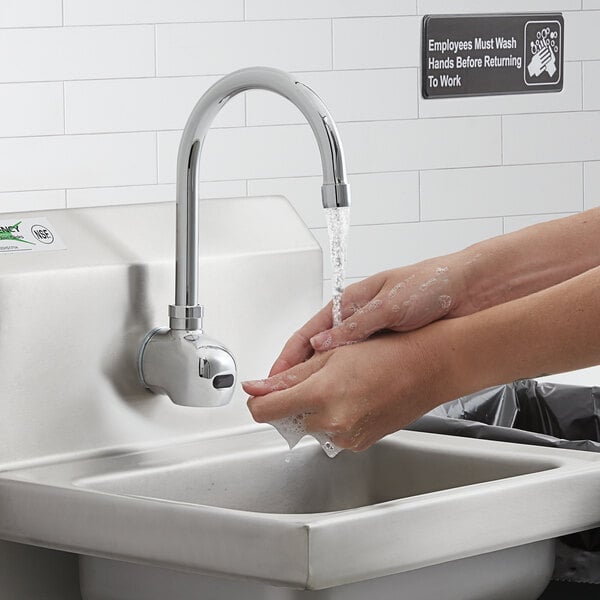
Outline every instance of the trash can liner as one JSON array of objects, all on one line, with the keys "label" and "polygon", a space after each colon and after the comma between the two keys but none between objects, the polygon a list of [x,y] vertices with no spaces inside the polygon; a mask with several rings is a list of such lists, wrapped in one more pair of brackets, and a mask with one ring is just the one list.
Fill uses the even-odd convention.
[{"label": "trash can liner", "polygon": [[[533,380],[522,380],[506,385],[492,388],[455,400],[440,406],[410,425],[407,429],[466,437],[594,452],[600,452],[600,387],[586,387],[538,382]],[[563,581],[600,584],[600,528],[561,537],[557,542],[557,556],[553,579]],[[600,488],[597,496],[600,503]]]}]

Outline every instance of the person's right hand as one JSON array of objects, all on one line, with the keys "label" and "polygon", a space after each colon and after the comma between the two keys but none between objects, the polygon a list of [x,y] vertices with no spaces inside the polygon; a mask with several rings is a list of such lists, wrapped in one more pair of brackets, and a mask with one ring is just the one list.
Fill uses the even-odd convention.
[{"label": "person's right hand", "polygon": [[462,252],[408,266],[379,273],[346,288],[342,296],[342,325],[332,328],[332,307],[331,302],[320,311],[290,338],[271,369],[270,376],[280,373],[308,359],[315,352],[327,351],[339,346],[362,341],[381,330],[392,330],[398,332],[405,332],[417,329],[439,319],[466,315],[476,310],[469,299],[466,281],[466,271],[469,261]]}]

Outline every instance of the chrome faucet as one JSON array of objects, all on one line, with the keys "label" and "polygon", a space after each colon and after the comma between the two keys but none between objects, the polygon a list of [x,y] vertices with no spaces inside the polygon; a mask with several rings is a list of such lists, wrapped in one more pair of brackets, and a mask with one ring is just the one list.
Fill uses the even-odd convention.
[{"label": "chrome faucet", "polygon": [[199,220],[200,156],[207,133],[215,117],[228,101],[241,92],[254,89],[270,90],[290,100],[303,114],[312,128],[320,152],[323,172],[322,201],[325,208],[349,207],[350,197],[343,152],[336,126],[323,102],[312,90],[283,71],[264,67],[251,67],[234,72],[215,83],[200,99],[192,111],[182,135],[177,159],[177,193],[176,276],[175,304],[169,307],[169,328],[157,328],[148,333],[141,346],[138,359],[140,380],[152,392],[167,394],[175,404],[189,406],[223,406],[231,400],[236,380],[236,366],[232,354],[219,343],[205,336],[202,330],[204,309],[198,302]]}]

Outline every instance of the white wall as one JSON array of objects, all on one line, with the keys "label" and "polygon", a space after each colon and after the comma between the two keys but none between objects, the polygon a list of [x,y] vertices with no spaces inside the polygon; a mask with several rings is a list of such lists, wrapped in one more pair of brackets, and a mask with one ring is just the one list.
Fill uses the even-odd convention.
[{"label": "white wall", "polygon": [[[180,130],[195,100],[218,76],[247,65],[266,64],[295,72],[322,95],[339,124],[352,177],[354,201],[349,276],[353,278],[443,252],[553,216],[575,212],[600,203],[600,0],[196,0],[0,0],[0,212],[172,199],[174,193],[175,159]],[[566,30],[565,90],[559,94],[424,101],[419,92],[419,50],[422,13],[480,11],[565,11]],[[319,205],[319,159],[309,131],[298,112],[277,97],[256,91],[233,101],[221,114],[204,153],[205,196],[281,193],[293,201],[321,242],[325,240],[324,220]]]}]

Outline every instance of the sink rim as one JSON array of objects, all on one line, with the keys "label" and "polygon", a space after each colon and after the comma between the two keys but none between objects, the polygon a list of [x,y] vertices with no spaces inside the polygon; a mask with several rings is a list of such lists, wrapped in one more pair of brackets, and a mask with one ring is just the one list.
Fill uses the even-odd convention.
[{"label": "sink rim", "polygon": [[[600,487],[600,455],[580,451],[547,448],[410,431],[397,432],[388,438],[424,448],[437,448],[467,456],[471,453],[512,456],[524,461],[532,457],[554,461],[560,466],[547,470],[334,512],[298,514],[262,513],[142,497],[127,496],[74,486],[72,474],[94,464],[98,469],[139,454],[185,456],[195,446],[214,452],[227,446],[230,453],[282,443],[274,430],[259,430],[221,438],[201,439],[153,448],[144,448],[110,456],[90,457],[0,473],[0,538],[46,546],[78,553],[192,571],[248,578],[278,585],[316,589],[392,574],[562,535],[600,524],[600,503],[592,497]],[[425,531],[435,532],[435,545],[422,539]],[[104,528],[90,523],[90,515],[95,515]],[[209,542],[219,536],[219,549]],[[539,497],[535,510],[529,499]]]},{"label": "sink rim", "polygon": [[[523,479],[547,478],[549,473],[558,469],[580,469],[582,460],[589,459],[589,453],[571,450],[562,451],[559,457],[546,448],[531,446],[524,456],[516,454],[513,447],[521,445],[495,441],[460,439],[472,441],[467,446],[476,446],[482,456],[525,462],[528,454],[547,464],[543,470],[463,485],[341,510],[301,513],[266,512],[225,507],[199,502],[189,502],[162,498],[156,495],[147,495],[125,492],[108,491],[93,485],[98,483],[130,479],[144,471],[159,472],[195,465],[203,466],[255,455],[297,452],[309,447],[317,449],[318,445],[313,438],[304,438],[291,452],[274,428],[241,432],[228,436],[205,437],[154,447],[127,450],[121,453],[77,457],[73,460],[65,460],[1,472],[0,479],[16,480],[38,484],[48,484],[65,489],[74,489],[108,496],[213,510],[219,512],[230,512],[296,521],[300,519],[308,524],[324,521],[334,516],[359,514],[373,509],[384,510],[410,503],[430,502],[454,492],[490,487],[514,481],[518,483]],[[152,467],[136,467],[129,470],[107,471],[79,476],[72,476],[73,467],[92,467],[106,463],[118,466],[122,463],[139,456],[161,455],[172,451],[174,455],[171,462]],[[379,446],[411,445],[411,438],[420,438],[422,432],[402,431],[390,435],[378,442]],[[469,448],[460,448],[453,443],[453,453],[458,457],[470,458]],[[427,434],[431,439],[444,438],[439,444],[430,444],[429,449],[444,445],[446,438],[457,439],[441,434]],[[260,436],[260,444],[249,448],[243,444],[248,437]],[[219,448],[214,454],[193,455],[197,446],[210,452],[213,447]],[[225,439],[228,447],[221,447]],[[569,457],[564,453],[576,453]],[[231,446],[231,441],[238,442]]]}]

